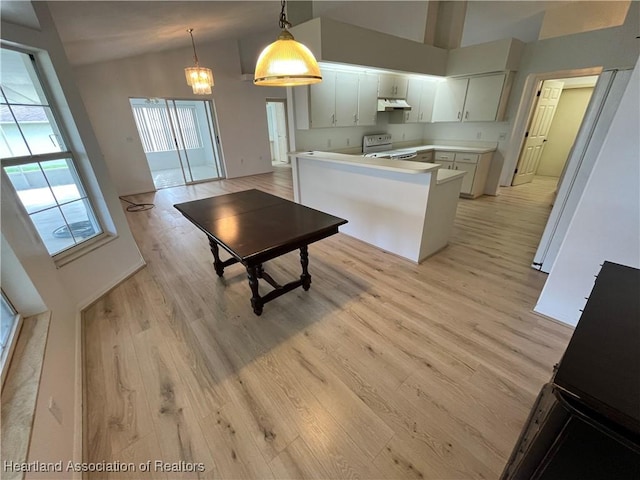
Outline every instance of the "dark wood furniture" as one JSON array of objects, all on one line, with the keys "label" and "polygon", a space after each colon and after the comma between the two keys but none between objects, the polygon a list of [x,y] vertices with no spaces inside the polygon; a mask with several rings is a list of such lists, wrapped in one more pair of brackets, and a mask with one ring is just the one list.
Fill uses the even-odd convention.
[{"label": "dark wood furniture", "polygon": [[[305,290],[310,289],[311,277],[308,271],[308,245],[337,233],[339,227],[348,221],[255,189],[197,200],[174,205],[184,216],[207,235],[214,258],[214,267],[218,276],[222,276],[226,267],[236,263],[241,263],[245,266],[252,294],[251,304],[256,315],[261,315],[264,304],[300,286]],[[299,279],[280,286],[263,268],[263,263],[296,249],[300,249],[300,258],[302,273]],[[258,279],[263,279],[274,288],[265,295],[261,297],[258,290]],[[232,257],[222,262],[219,254],[219,246],[228,252]]]},{"label": "dark wood furniture", "polygon": [[550,383],[542,388],[502,475],[503,480],[519,479],[555,480],[616,479],[640,479],[640,270],[606,261],[599,274],[568,347]]}]

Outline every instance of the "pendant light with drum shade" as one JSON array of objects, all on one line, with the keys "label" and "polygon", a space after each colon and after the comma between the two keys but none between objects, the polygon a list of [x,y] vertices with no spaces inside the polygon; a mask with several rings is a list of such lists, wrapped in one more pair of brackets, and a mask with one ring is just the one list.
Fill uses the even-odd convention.
[{"label": "pendant light with drum shade", "polygon": [[279,25],[282,30],[276,41],[265,48],[259,56],[255,70],[254,79],[254,84],[261,86],[278,86],[282,87],[314,84],[322,81],[322,76],[317,61],[309,49],[304,45],[296,41],[291,33],[287,29],[292,26],[287,20],[285,10],[286,1],[282,0]]},{"label": "pendant light with drum shade", "polygon": [[192,32],[194,28],[190,28],[186,31],[190,34],[194,55],[195,67],[185,67],[185,74],[188,86],[191,86],[194,94],[203,95],[212,93],[211,87],[214,87],[214,81],[213,74],[211,69],[199,66],[199,64]]}]

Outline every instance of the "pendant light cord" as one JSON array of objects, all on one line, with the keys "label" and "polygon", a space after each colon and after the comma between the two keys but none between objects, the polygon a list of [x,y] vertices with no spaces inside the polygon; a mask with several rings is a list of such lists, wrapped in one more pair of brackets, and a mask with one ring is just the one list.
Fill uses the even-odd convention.
[{"label": "pendant light cord", "polygon": [[191,28],[186,31],[190,34],[193,49],[194,53],[194,60],[197,68],[199,66],[198,61],[195,44],[192,32],[193,32],[193,28]]},{"label": "pendant light cord", "polygon": [[286,6],[286,2],[285,0],[281,0],[281,10],[279,22],[279,25],[281,29],[287,29],[291,27],[292,26],[290,22],[287,19],[285,11]]}]

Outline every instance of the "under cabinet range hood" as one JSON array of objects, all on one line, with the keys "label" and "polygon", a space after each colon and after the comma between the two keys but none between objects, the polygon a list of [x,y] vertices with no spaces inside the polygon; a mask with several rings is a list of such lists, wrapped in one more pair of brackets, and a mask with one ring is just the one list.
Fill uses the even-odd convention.
[{"label": "under cabinet range hood", "polygon": [[378,101],[377,111],[380,112],[389,111],[406,110],[410,110],[413,108],[403,99],[391,99],[379,98]]}]

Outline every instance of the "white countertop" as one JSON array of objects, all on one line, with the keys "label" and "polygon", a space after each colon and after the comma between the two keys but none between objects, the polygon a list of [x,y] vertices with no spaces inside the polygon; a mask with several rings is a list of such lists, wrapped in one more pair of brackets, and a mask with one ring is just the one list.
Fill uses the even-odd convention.
[{"label": "white countertop", "polygon": [[360,155],[355,155],[318,151],[305,151],[303,152],[292,152],[288,155],[300,158],[305,158],[328,162],[346,164],[390,171],[413,174],[430,173],[439,169],[440,165],[431,163],[410,161],[396,160],[381,158],[376,158],[364,157]]},{"label": "white countertop", "polygon": [[462,177],[467,173],[466,171],[445,169],[438,169],[436,183],[438,185],[446,183]]},{"label": "white countertop", "polygon": [[414,149],[418,152],[432,151],[436,150],[441,151],[447,151],[465,153],[475,153],[482,154],[492,152],[497,149],[494,147],[460,146],[437,144],[429,144],[427,145],[420,145],[412,147],[403,147],[406,149]]}]

